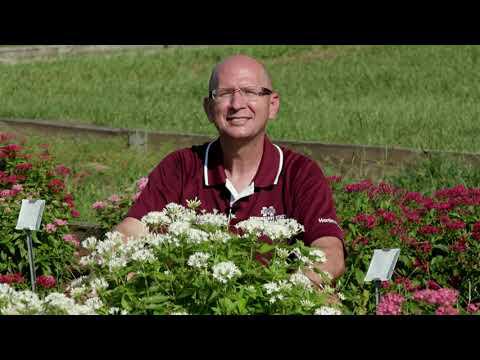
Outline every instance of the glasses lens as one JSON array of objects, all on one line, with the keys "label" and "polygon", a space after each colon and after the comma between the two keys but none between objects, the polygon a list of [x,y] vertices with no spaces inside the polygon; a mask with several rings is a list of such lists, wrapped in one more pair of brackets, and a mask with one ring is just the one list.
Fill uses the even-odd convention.
[{"label": "glasses lens", "polygon": [[250,86],[249,87],[245,87],[238,89],[218,89],[213,91],[212,94],[214,100],[222,101],[226,101],[231,100],[236,92],[240,92],[243,97],[250,101],[258,99],[258,97],[266,95],[270,95],[272,92],[268,89],[262,87]]}]

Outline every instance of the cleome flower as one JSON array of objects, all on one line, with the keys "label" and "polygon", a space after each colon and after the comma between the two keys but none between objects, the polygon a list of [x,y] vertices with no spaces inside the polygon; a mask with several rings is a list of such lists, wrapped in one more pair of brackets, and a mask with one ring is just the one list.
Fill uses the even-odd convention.
[{"label": "cleome flower", "polygon": [[227,282],[237,276],[240,276],[241,274],[240,270],[238,268],[234,263],[229,261],[230,262],[223,262],[216,265],[212,268],[213,276],[216,280],[224,284],[229,283]]}]

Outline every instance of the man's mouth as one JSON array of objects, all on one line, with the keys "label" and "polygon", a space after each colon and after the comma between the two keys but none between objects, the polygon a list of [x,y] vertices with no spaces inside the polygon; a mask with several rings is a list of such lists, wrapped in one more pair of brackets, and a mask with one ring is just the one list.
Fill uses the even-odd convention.
[{"label": "man's mouth", "polygon": [[236,116],[234,117],[227,117],[227,121],[231,122],[236,121],[246,121],[251,119],[251,117],[240,117]]}]

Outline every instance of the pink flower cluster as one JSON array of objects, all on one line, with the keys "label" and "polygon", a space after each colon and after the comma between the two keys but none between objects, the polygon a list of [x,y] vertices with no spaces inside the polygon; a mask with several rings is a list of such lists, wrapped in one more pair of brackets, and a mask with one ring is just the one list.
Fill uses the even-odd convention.
[{"label": "pink flower cluster", "polygon": [[418,291],[413,294],[413,299],[417,301],[422,301],[432,305],[445,306],[443,307],[449,306],[453,306],[457,302],[459,293],[458,291],[453,289],[441,288],[442,289],[434,290],[430,289],[422,290]]},{"label": "pink flower cluster", "polygon": [[78,238],[74,235],[72,234],[68,234],[64,236],[63,235],[63,240],[71,244],[77,248],[80,247],[80,242]]},{"label": "pink flower cluster", "polygon": [[37,285],[38,285],[46,289],[51,289],[55,287],[56,285],[56,279],[52,276],[39,276],[36,281]]},{"label": "pink flower cluster", "polygon": [[101,210],[105,208],[106,208],[106,206],[105,202],[101,201],[97,201],[99,202],[95,202],[92,206],[92,209],[97,210]]},{"label": "pink flower cluster", "polygon": [[137,201],[143,191],[147,186],[149,181],[148,177],[144,177],[137,181],[137,192],[134,196],[132,200]]},{"label": "pink flower cluster", "polygon": [[467,312],[471,313],[471,314],[480,312],[480,303],[470,303],[467,307]]},{"label": "pink flower cluster", "polygon": [[402,315],[402,308],[401,310],[402,305],[405,301],[405,299],[402,295],[395,293],[388,293],[382,297],[378,306],[377,311],[377,315]]},{"label": "pink flower cluster", "polygon": [[23,191],[23,186],[18,184],[13,186],[12,187],[10,190],[1,190],[0,193],[0,198],[12,198],[16,196],[17,196],[17,194]]}]

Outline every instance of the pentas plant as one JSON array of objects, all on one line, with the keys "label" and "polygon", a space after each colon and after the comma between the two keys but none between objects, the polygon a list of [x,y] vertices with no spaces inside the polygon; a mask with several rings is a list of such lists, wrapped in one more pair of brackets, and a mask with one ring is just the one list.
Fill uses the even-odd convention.
[{"label": "pentas plant", "polygon": [[[403,314],[447,314],[472,312],[480,301],[480,266],[478,260],[480,253],[480,189],[459,186],[449,189],[442,189],[429,196],[399,188],[383,182],[375,184],[367,180],[352,184],[346,184],[338,177],[331,177],[330,181],[334,190],[338,212],[342,227],[345,231],[345,242],[348,253],[347,262],[347,272],[339,282],[338,287],[347,297],[345,303],[355,314],[364,314],[377,312],[394,314],[398,311],[386,311],[380,309],[396,309]],[[363,281],[373,254],[373,249],[400,248],[401,254],[391,284],[384,284],[382,289],[385,301],[378,311],[375,306],[375,297],[373,293],[373,285],[364,284]],[[422,291],[455,291],[455,302],[433,304],[423,300]]]},{"label": "pentas plant", "polygon": [[95,202],[92,206],[92,209],[95,210],[95,214],[97,223],[100,227],[100,230],[103,236],[123,220],[136,199],[138,198],[148,183],[148,178],[145,177],[138,180],[133,187],[129,187],[123,190],[121,195],[113,194],[107,199]]},{"label": "pentas plant", "polygon": [[[308,248],[298,241],[295,245],[288,245],[288,241],[303,231],[303,227],[293,220],[286,220],[276,223],[252,221],[241,222],[233,229],[229,228],[228,218],[224,214],[199,212],[200,202],[190,200],[188,208],[170,203],[163,211],[148,214],[141,220],[149,229],[148,235],[126,240],[118,233],[108,233],[102,242],[92,236],[81,244],[90,253],[79,261],[89,271],[89,275],[72,283],[68,289],[68,295],[78,303],[83,304],[90,299],[100,299],[102,306],[97,309],[97,313],[104,314],[117,313],[167,315],[182,314],[205,315],[312,314],[326,315],[340,314],[342,310],[341,304],[336,300],[328,275],[317,270],[325,284],[322,289],[316,289],[302,271],[325,261],[325,254],[317,249]],[[258,240],[267,235],[273,244]],[[259,260],[260,256],[268,260],[264,266]]]},{"label": "pentas plant", "polygon": [[[76,209],[73,196],[66,191],[65,179],[70,173],[70,169],[62,165],[55,164],[46,144],[42,145],[38,148],[27,147],[24,142],[14,143],[15,135],[11,134],[0,133],[0,283],[7,284],[21,288],[29,287],[29,271],[26,240],[26,233],[15,229],[23,199],[40,199],[46,201],[46,207],[43,215],[41,231],[33,233],[34,253],[39,284],[40,288],[53,288],[61,285],[64,279],[68,279],[74,265],[73,254],[80,241],[69,230],[68,224],[71,219],[79,215]],[[53,287],[51,281],[44,281],[51,277],[56,281]]]}]

